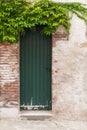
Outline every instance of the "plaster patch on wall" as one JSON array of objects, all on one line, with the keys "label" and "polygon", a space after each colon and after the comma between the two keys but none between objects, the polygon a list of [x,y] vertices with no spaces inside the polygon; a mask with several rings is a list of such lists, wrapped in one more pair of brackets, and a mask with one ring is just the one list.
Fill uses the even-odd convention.
[{"label": "plaster patch on wall", "polygon": [[[78,44],[73,46],[69,46],[72,44],[70,44],[66,41],[59,41],[56,43],[56,47],[53,48],[53,59],[56,59],[56,63],[53,63],[53,73],[54,71],[53,78],[53,97],[55,98],[53,104],[53,110],[55,114],[59,118],[66,119],[68,119],[73,118],[71,119],[87,120],[87,117],[83,114],[86,113],[87,109],[87,49],[79,47]],[[55,71],[58,70],[58,72]]]}]

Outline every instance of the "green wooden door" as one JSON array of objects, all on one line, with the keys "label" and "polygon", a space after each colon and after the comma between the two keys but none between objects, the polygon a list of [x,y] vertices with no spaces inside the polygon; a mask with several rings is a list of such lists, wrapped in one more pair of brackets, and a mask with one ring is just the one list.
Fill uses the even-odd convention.
[{"label": "green wooden door", "polygon": [[20,106],[21,110],[27,109],[26,110],[30,109],[49,110],[51,109],[51,65],[52,43],[52,38],[51,36],[47,36],[43,35],[40,33],[41,29],[40,25],[35,32],[34,30],[34,32],[28,29],[26,31],[25,35],[20,37]]}]

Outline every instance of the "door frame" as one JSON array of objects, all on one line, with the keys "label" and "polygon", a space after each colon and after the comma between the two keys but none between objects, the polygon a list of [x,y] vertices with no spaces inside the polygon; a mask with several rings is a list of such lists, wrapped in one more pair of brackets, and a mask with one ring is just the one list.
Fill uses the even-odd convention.
[{"label": "door frame", "polygon": [[[51,38],[51,75],[50,76],[51,76],[51,109],[50,109],[52,111],[52,38]],[[21,47],[20,47],[21,45],[20,44],[22,43],[20,42],[20,44],[19,44],[19,70],[20,70],[21,63],[20,63],[20,55],[21,55],[20,52],[21,51]],[[20,105],[21,105],[21,99],[20,100],[21,96],[20,93],[19,93],[19,110],[21,110]],[[19,72],[19,82],[21,82],[20,77],[21,76]],[[21,92],[21,84],[19,88],[19,92]],[[52,36],[51,36],[52,37]],[[21,40],[20,40],[21,41]],[[19,71],[20,72],[20,71]],[[20,83],[19,84],[20,84]],[[49,110],[48,111],[49,111]]]}]

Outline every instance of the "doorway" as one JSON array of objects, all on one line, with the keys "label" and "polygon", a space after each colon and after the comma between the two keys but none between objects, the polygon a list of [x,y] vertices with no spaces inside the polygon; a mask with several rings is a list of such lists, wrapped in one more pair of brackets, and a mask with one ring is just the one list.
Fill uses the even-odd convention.
[{"label": "doorway", "polygon": [[25,32],[26,33],[22,36],[20,36],[20,110],[51,110],[52,108],[52,90],[51,86],[52,82],[51,72],[52,64],[52,35],[48,36],[44,35],[41,34],[42,26],[38,26],[35,31],[31,31],[30,29],[26,29]]}]

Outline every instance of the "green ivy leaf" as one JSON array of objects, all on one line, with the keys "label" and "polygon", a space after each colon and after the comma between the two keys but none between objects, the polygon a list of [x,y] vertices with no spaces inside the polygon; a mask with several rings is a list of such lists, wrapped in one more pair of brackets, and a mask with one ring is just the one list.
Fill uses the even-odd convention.
[{"label": "green ivy leaf", "polygon": [[83,19],[87,24],[87,5],[75,2],[66,2],[64,3],[60,2],[56,2],[48,0],[39,0],[41,1],[36,0],[32,3],[31,3],[26,0],[0,0],[0,42],[8,41],[9,42],[13,43],[18,41],[18,37],[19,33],[23,34],[25,30],[25,28],[29,28],[33,30],[35,30],[35,27],[38,25],[43,25],[42,33],[46,35],[49,35],[53,33],[59,25],[63,25],[68,33],[69,35],[70,25],[70,21],[69,23],[70,18],[69,13],[72,12],[72,13],[77,15],[80,19]]}]

